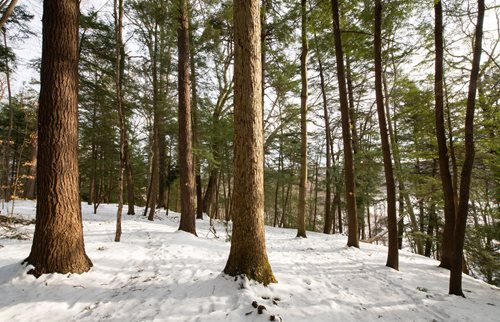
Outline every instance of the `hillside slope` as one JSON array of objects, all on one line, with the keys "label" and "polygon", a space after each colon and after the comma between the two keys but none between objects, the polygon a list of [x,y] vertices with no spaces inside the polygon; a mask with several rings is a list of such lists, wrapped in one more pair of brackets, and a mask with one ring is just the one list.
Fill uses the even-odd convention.
[{"label": "hillside slope", "polygon": [[[386,247],[362,244],[360,249],[347,248],[345,236],[308,233],[308,239],[295,239],[295,230],[266,227],[266,235],[269,259],[279,283],[265,287],[243,279],[235,279],[221,274],[229,252],[230,243],[226,241],[225,227],[218,223],[214,226],[217,237],[210,231],[209,220],[197,221],[198,237],[177,231],[179,214],[159,214],[154,222],[149,222],[142,216],[124,216],[122,243],[113,243],[116,205],[102,205],[94,216],[90,207],[82,203],[86,249],[95,266],[90,272],[80,275],[49,274],[36,279],[26,273],[28,269],[19,264],[30,252],[31,240],[0,239],[0,321],[204,321],[269,321],[272,314],[280,321],[413,321],[497,321],[500,314],[500,290],[495,287],[464,275],[465,299],[448,295],[448,271],[437,267],[438,262],[415,254],[400,252],[400,272],[385,267]],[[34,202],[18,201],[14,212],[25,218],[34,218]],[[261,316],[252,305],[253,300],[267,308]],[[18,227],[32,237],[34,225]]]}]

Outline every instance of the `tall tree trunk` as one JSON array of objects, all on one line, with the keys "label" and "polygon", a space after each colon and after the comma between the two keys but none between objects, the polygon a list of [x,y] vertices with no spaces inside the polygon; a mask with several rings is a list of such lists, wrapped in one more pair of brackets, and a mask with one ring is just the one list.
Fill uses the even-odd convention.
[{"label": "tall tree trunk", "polygon": [[[2,175],[3,197],[5,201],[11,201],[11,191],[12,187],[9,181],[9,177],[8,170],[10,162],[11,147],[12,141],[12,134],[14,118],[14,113],[12,103],[12,95],[10,79],[10,74],[9,59],[7,56],[5,60],[6,70],[6,78],[8,94],[9,121],[9,127],[8,125],[7,135],[4,142],[3,169]],[[4,28],[3,32],[4,46],[7,50],[7,40],[6,31]],[[14,3],[15,5],[15,0],[10,3]]]},{"label": "tall tree trunk", "polygon": [[396,202],[396,196],[395,183],[392,163],[391,148],[389,140],[384,104],[382,84],[382,51],[381,38],[383,9],[381,0],[375,0],[375,23],[374,40],[375,74],[375,83],[376,101],[379,125],[383,156],[385,177],[386,181],[387,199],[388,234],[389,234],[388,251],[386,266],[398,270],[399,266],[398,255],[398,236],[397,225]]},{"label": "tall tree trunk", "polygon": [[261,48],[260,39],[259,0],[234,0],[233,5],[235,55],[234,72],[235,81],[234,94],[234,161],[235,167],[233,199],[232,204],[233,232],[229,257],[224,272],[232,276],[244,274],[249,278],[257,281],[265,285],[276,282],[269,263],[265,246],[264,225],[263,139],[262,119]]},{"label": "tall tree trunk", "polygon": [[[96,142],[97,122],[97,112],[98,104],[97,102],[98,98],[98,94],[97,87],[94,87],[93,95],[94,101],[92,105],[92,112],[91,127],[92,131],[91,136],[91,176],[89,186],[89,190],[88,205],[92,205],[97,199],[96,195],[97,183],[97,166],[98,154]],[[96,84],[99,80],[97,71],[94,71],[94,81]]]},{"label": "tall tree trunk", "polygon": [[79,1],[75,0],[61,2],[57,0],[45,0],[43,5],[44,11],[42,22],[43,28],[41,79],[38,119],[38,134],[37,193],[36,222],[31,252],[25,262],[35,267],[29,272],[36,276],[48,273],[82,273],[88,271],[93,265],[85,252],[83,234],[78,179],[77,139],[78,131],[77,127],[78,121],[77,111],[78,107],[78,53]]},{"label": "tall tree trunk", "polygon": [[355,157],[359,151],[360,147],[359,146],[359,142],[356,118],[356,112],[354,102],[354,88],[352,80],[350,57],[346,54],[346,78],[347,88],[349,107],[349,117],[351,129],[352,139],[352,148]]},{"label": "tall tree trunk", "polygon": [[443,92],[443,33],[442,10],[442,0],[437,0],[434,7],[435,13],[435,72],[435,82],[434,86],[435,96],[435,110],[436,134],[438,146],[439,158],[439,167],[443,191],[445,223],[442,244],[442,254],[440,266],[446,268],[450,269],[453,249],[453,234],[455,223],[455,219],[456,211],[454,203],[452,180],[449,168],[449,161],[445,130],[444,115]]},{"label": "tall tree trunk", "polygon": [[324,220],[324,227],[323,232],[330,235],[332,227],[332,223],[334,220],[334,212],[331,211],[331,170],[332,164],[331,138],[330,123],[328,110],[323,67],[321,58],[318,52],[318,63],[320,75],[320,82],[322,98],[322,102],[324,115],[325,128],[326,146],[326,171],[325,178],[326,188],[325,197]]},{"label": "tall tree trunk", "polygon": [[458,168],[455,150],[454,138],[453,136],[451,116],[450,106],[448,98],[448,93],[446,83],[446,79],[443,74],[443,86],[444,98],[445,102],[444,105],[446,116],[446,123],[448,134],[449,154],[450,152],[451,165],[452,183],[455,211],[457,211],[459,205],[458,196]]},{"label": "tall tree trunk", "polygon": [[308,43],[307,38],[307,15],[306,8],[307,0],[301,0],[301,18],[302,22],[301,29],[301,41],[302,45],[301,60],[301,85],[302,83],[301,94],[301,155],[300,182],[299,187],[298,213],[297,222],[297,237],[301,237],[306,238],[305,219],[306,196],[307,182],[307,105],[308,91],[307,68]]},{"label": "tall tree trunk", "polygon": [[[160,100],[162,107],[162,113],[160,114],[159,139],[159,173],[158,200],[157,209],[166,208],[167,186],[168,177],[167,160],[166,126],[165,123],[165,108],[170,90],[170,84],[168,80],[171,70],[172,63],[171,54],[170,43],[165,47],[165,31],[162,23],[160,26],[160,69],[159,86]],[[160,2],[163,10],[164,3]]]},{"label": "tall tree trunk", "polygon": [[189,45],[189,30],[188,7],[187,0],[179,0],[179,17],[178,40],[178,64],[179,108],[178,118],[179,122],[179,166],[180,170],[181,214],[179,229],[196,235],[195,218],[194,193],[193,154],[192,145],[192,131],[190,93],[190,68]]},{"label": "tall tree trunk", "polygon": [[351,128],[349,118],[349,109],[347,95],[344,64],[343,57],[343,51],[341,38],[339,12],[338,5],[338,0],[332,0],[333,30],[334,36],[338,83],[339,89],[341,115],[344,159],[346,194],[346,206],[348,218],[348,240],[347,245],[351,247],[359,247],[358,222],[356,205],[355,182],[355,175],[351,137]]},{"label": "tall tree trunk", "polygon": [[125,114],[123,106],[122,83],[122,63],[123,42],[122,36],[123,22],[123,16],[124,12],[123,5],[123,0],[114,0],[114,12],[115,34],[116,47],[115,48],[115,75],[116,97],[116,105],[118,115],[120,138],[120,151],[119,155],[120,161],[120,165],[118,183],[118,203],[116,227],[115,238],[115,242],[120,242],[122,230],[121,227],[123,203],[124,180],[124,176],[126,164],[125,148],[127,137],[125,119]]},{"label": "tall tree trunk", "polygon": [[462,279],[463,251],[468,212],[471,177],[475,152],[474,141],[474,118],[477,84],[480,66],[480,61],[482,50],[483,23],[484,19],[485,7],[484,0],[478,0],[478,14],[475,34],[473,58],[468,93],[465,126],[465,156],[460,178],[460,185],[459,204],[454,232],[454,239],[452,263],[450,275],[449,294],[459,295],[465,297],[462,290]]},{"label": "tall tree trunk", "polygon": [[[193,145],[196,150],[200,148],[198,129],[200,125],[199,123],[198,106],[197,79],[196,75],[195,54],[195,49],[193,37],[192,28],[189,28],[189,36],[191,40],[190,53],[191,57],[190,61],[191,77],[191,84],[192,98],[191,103],[192,107],[193,141]],[[195,153],[193,155],[193,159],[195,175],[196,203],[196,219],[203,219],[203,195],[202,191],[201,168],[200,156]]]},{"label": "tall tree trunk", "polygon": [[158,198],[159,176],[159,136],[160,128],[159,130],[160,122],[159,99],[158,68],[158,43],[159,39],[158,32],[158,23],[156,23],[154,29],[154,42],[151,55],[153,91],[153,124],[152,147],[152,152],[150,185],[148,197],[149,213],[147,219],[153,222]]}]

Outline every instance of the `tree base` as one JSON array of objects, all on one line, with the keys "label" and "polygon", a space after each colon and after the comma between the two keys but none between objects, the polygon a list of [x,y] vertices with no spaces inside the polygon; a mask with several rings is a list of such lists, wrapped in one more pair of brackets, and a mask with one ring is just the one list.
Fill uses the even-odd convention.
[{"label": "tree base", "polygon": [[231,255],[225,267],[224,273],[231,276],[238,276],[243,275],[247,277],[248,279],[253,280],[266,286],[272,283],[277,283],[277,281],[273,274],[272,270],[268,262],[264,263],[251,263],[247,261],[243,263],[233,259],[232,260]]},{"label": "tree base", "polygon": [[35,267],[27,272],[29,274],[34,276],[37,278],[44,274],[58,273],[63,274],[71,273],[80,274],[87,272],[93,267],[93,263],[85,253],[84,256],[75,261],[71,262],[64,261],[56,263],[47,263],[46,261],[34,260],[31,259],[31,255],[21,263],[25,265],[31,265]]}]

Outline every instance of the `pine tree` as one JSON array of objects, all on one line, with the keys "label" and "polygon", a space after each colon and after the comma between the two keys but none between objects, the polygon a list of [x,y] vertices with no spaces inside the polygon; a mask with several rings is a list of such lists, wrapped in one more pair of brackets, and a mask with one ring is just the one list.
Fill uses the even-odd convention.
[{"label": "pine tree", "polygon": [[453,255],[451,265],[449,288],[449,294],[459,295],[465,297],[462,288],[462,276],[463,252],[469,205],[469,200],[472,170],[475,152],[474,139],[474,118],[476,99],[476,95],[482,49],[483,24],[484,20],[485,8],[484,0],[478,0],[478,13],[475,33],[473,57],[468,92],[465,125],[465,156],[460,179],[460,186],[459,203],[455,225],[454,234]]},{"label": "pine tree", "polygon": [[306,237],[305,222],[306,191],[307,185],[307,107],[308,90],[307,69],[308,46],[307,35],[307,12],[306,8],[307,0],[301,0],[301,17],[302,21],[301,28],[301,41],[302,45],[301,60],[301,82],[302,86],[301,91],[301,117],[300,121],[301,127],[301,155],[300,176],[299,193],[297,227],[298,228],[297,237]]},{"label": "pine tree", "polygon": [[123,6],[123,0],[114,0],[115,37],[116,42],[115,51],[116,60],[115,67],[116,104],[118,115],[118,121],[120,136],[120,146],[119,151],[120,165],[118,181],[118,203],[116,229],[115,238],[115,243],[120,241],[122,231],[121,226],[123,202],[124,178],[126,163],[126,144],[127,136],[123,103],[122,86],[122,51],[123,53],[122,45],[123,13],[124,15]]},{"label": "pine tree", "polygon": [[435,83],[434,87],[435,93],[435,106],[436,128],[436,134],[438,146],[439,158],[439,167],[443,192],[445,223],[442,244],[442,254],[440,266],[446,268],[450,269],[453,246],[453,234],[455,223],[455,218],[456,212],[453,195],[453,191],[451,174],[449,168],[449,161],[448,150],[446,140],[444,116],[443,71],[443,34],[442,11],[442,1],[437,0],[434,7],[435,13],[435,69]]},{"label": "pine tree", "polygon": [[35,267],[30,272],[36,276],[48,273],[84,273],[92,267],[92,263],[85,253],[78,181],[77,145],[78,71],[78,39],[79,1],[75,0],[61,2],[57,0],[44,0],[42,57],[38,125],[38,135],[37,192],[36,225],[31,252],[25,262]]},{"label": "pine tree", "polygon": [[341,116],[344,159],[344,170],[346,190],[346,197],[348,221],[348,246],[359,247],[359,241],[358,222],[356,202],[355,181],[355,174],[351,136],[351,127],[350,123],[345,74],[343,49],[342,44],[340,27],[339,8],[337,0],[332,0],[333,29],[337,69],[337,75],[339,91]]},{"label": "pine tree", "polygon": [[192,139],[192,125],[190,95],[190,84],[189,33],[188,8],[187,0],[179,0],[179,17],[178,40],[178,51],[179,57],[178,61],[179,111],[179,155],[180,177],[181,203],[181,217],[179,229],[196,235],[195,221],[194,192],[194,183]]},{"label": "pine tree", "polygon": [[276,282],[267,257],[264,234],[263,147],[262,116],[262,96],[260,24],[260,11],[259,0],[234,0],[233,5],[235,62],[234,67],[235,82],[234,95],[234,172],[234,187],[232,204],[233,232],[229,257],[224,272],[230,276],[244,275],[265,285]]},{"label": "pine tree", "polygon": [[387,193],[387,207],[388,221],[389,243],[388,251],[387,266],[398,270],[399,265],[398,260],[398,238],[397,225],[396,202],[396,195],[391,153],[391,148],[389,140],[386,117],[384,107],[382,88],[382,48],[381,41],[382,19],[383,8],[381,0],[375,0],[375,19],[374,46],[375,68],[375,83],[376,101],[381,141],[382,145],[383,159]]}]

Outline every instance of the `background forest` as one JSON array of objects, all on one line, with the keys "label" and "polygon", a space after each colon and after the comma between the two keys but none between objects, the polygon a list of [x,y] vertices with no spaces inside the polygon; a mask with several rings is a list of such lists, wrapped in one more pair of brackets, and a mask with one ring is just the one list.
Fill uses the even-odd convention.
[{"label": "background forest", "polygon": [[[116,69],[115,19],[111,2],[82,2],[79,48],[79,176],[81,199],[99,211],[100,204],[119,203],[120,163],[125,160],[123,201],[129,215],[148,215],[151,221],[157,211],[181,211],[178,116],[178,2],[165,0],[125,0],[123,20],[122,65]],[[307,231],[344,234],[348,227],[341,106],[330,1],[262,0],[261,19],[265,193],[265,223],[270,226],[296,228],[301,214]],[[381,27],[381,85],[394,171],[399,246],[425,256],[441,259],[445,213],[435,126],[434,75],[434,1],[384,1],[384,18]],[[232,1],[199,0],[189,2],[192,137],[198,216],[205,211],[211,218],[230,222],[234,178],[233,141],[233,36]],[[388,241],[388,210],[382,146],[375,91],[374,32],[375,10],[373,1],[340,1],[340,28],[343,47],[350,141],[352,147],[359,240],[387,245]],[[500,285],[500,238],[498,132],[500,96],[500,4],[494,0],[486,2],[481,61],[478,78],[474,128],[475,155],[473,164],[464,251],[465,271],[492,284]],[[20,84],[20,80],[40,69],[40,58],[29,59],[15,51],[17,47],[41,37],[36,26],[40,22],[41,4],[31,0],[30,5],[20,2],[4,25],[0,50],[0,91],[3,97],[0,114],[2,204],[11,200],[35,198],[37,142],[36,123],[39,86],[37,76],[31,82]],[[461,171],[465,156],[465,122],[477,11],[475,1],[443,1],[444,51],[444,121],[454,195],[458,194]],[[122,106],[127,145],[122,160],[120,154],[120,125],[115,82],[117,72],[122,75]],[[307,135],[302,131],[307,115]],[[15,210],[3,208],[2,213]]]}]

